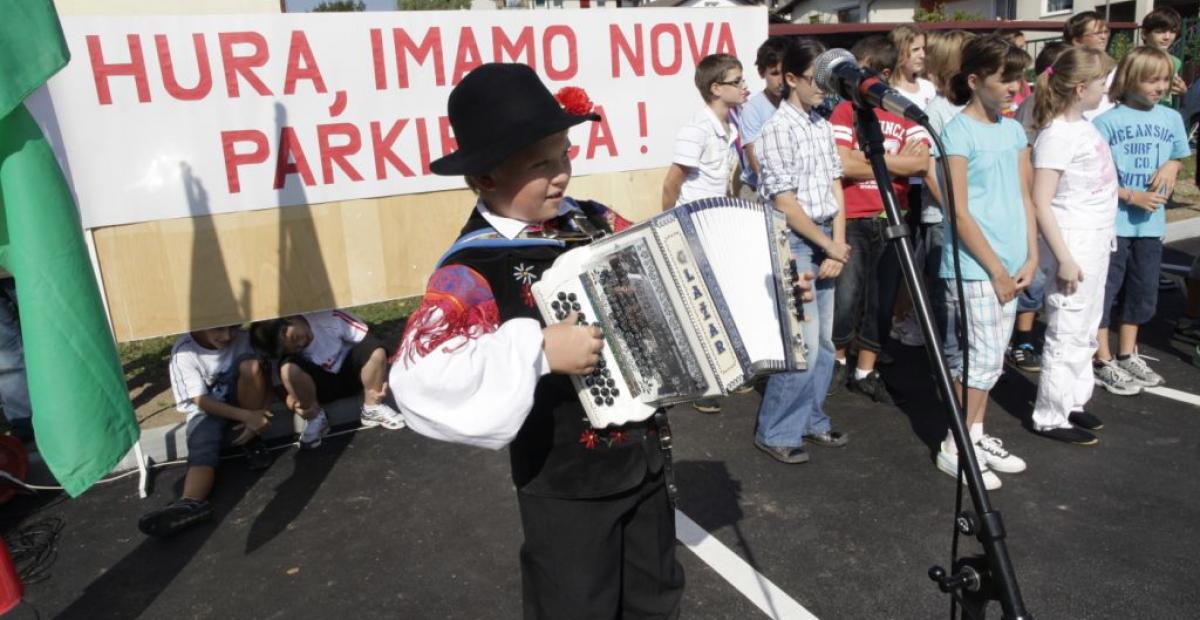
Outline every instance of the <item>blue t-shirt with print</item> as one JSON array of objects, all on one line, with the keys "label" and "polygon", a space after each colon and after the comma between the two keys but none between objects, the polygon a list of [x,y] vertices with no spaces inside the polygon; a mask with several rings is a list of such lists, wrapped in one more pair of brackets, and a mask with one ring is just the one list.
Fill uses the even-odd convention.
[{"label": "blue t-shirt with print", "polygon": [[[1108,142],[1114,159],[1121,187],[1133,191],[1147,191],[1151,179],[1158,168],[1169,160],[1187,157],[1190,152],[1185,128],[1180,113],[1159,104],[1145,111],[1122,104],[1098,116],[1093,122]],[[1162,237],[1165,233],[1165,208],[1158,208],[1152,213],[1120,200],[1116,223],[1116,235],[1123,237]]]},{"label": "blue t-shirt with print", "polygon": [[[998,123],[982,123],[960,112],[948,121],[942,131],[942,138],[947,156],[963,156],[967,161],[968,209],[987,241],[1010,275],[1015,274],[1028,259],[1028,244],[1025,211],[1019,165],[1020,152],[1028,146],[1026,134],[1018,121],[1002,117]],[[960,242],[959,253],[964,280],[990,280],[990,275]],[[942,252],[939,276],[945,278],[955,277],[952,252]],[[946,248],[952,247],[947,239]]]},{"label": "blue t-shirt with print", "polygon": [[[749,99],[740,109],[739,124],[739,135],[742,142],[743,148],[757,140],[765,123],[771,118],[777,110],[765,93],[760,91]],[[744,157],[741,178],[742,182],[749,186],[757,189],[758,179]]]}]

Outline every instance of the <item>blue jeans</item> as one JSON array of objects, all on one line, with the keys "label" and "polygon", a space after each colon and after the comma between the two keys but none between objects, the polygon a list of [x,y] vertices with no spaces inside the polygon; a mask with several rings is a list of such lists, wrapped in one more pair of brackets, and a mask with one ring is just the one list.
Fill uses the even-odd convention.
[{"label": "blue jeans", "polygon": [[1017,313],[1034,312],[1039,311],[1043,306],[1045,296],[1046,280],[1046,276],[1040,268],[1034,271],[1034,276],[1029,286],[1020,293],[1017,298],[1018,302]]},{"label": "blue jeans", "polygon": [[[804,304],[804,321],[802,331],[806,347],[807,370],[770,375],[759,409],[756,439],[761,443],[775,447],[801,447],[805,434],[824,433],[830,430],[830,420],[823,410],[823,404],[831,381],[835,354],[832,338],[835,278],[815,280],[814,287],[815,299]],[[825,253],[791,231],[789,235],[792,256],[800,273],[807,271],[816,274]],[[829,225],[821,225],[826,235],[830,234]]]},{"label": "blue jeans", "polygon": [[15,427],[29,428],[31,421],[31,407],[26,375],[14,280],[10,278],[0,281],[0,403],[2,403],[5,417]]}]

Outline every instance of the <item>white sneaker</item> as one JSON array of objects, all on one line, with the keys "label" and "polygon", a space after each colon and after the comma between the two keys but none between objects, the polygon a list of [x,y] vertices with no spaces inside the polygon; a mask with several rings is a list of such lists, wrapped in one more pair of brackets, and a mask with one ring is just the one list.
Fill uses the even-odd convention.
[{"label": "white sneaker", "polygon": [[975,445],[976,453],[981,462],[985,462],[991,470],[1002,473],[1020,473],[1026,469],[1026,461],[1012,454],[1003,447],[1003,443],[1001,439],[985,434]]},{"label": "white sneaker", "polygon": [[329,431],[329,425],[326,413],[322,410],[318,415],[308,421],[300,437],[299,441],[301,449],[310,450],[317,448],[321,443],[324,437]]},{"label": "white sneaker", "polygon": [[1114,358],[1094,365],[1095,384],[1102,387],[1112,394],[1125,396],[1139,394],[1142,390],[1142,385],[1134,379],[1134,377],[1117,365]]},{"label": "white sneaker", "polygon": [[1146,364],[1145,359],[1155,360],[1147,356],[1141,356],[1136,349],[1128,359],[1116,361],[1116,365],[1130,375],[1136,384],[1146,387],[1153,387],[1162,385],[1166,382],[1163,377],[1154,371]]},{"label": "white sneaker", "polygon": [[397,430],[405,428],[406,424],[404,419],[401,414],[384,403],[377,403],[379,404],[369,405],[364,404],[361,410],[360,420],[360,424],[365,428],[380,426],[388,430]]},{"label": "white sneaker", "polygon": [[[937,468],[952,477],[958,477],[958,453],[947,451],[947,446],[944,440],[936,459]],[[980,460],[979,464],[985,489],[990,491],[998,489],[1002,486],[1002,482],[996,474],[992,472],[984,460]],[[963,475],[960,479],[961,483],[966,484],[965,470]]]}]

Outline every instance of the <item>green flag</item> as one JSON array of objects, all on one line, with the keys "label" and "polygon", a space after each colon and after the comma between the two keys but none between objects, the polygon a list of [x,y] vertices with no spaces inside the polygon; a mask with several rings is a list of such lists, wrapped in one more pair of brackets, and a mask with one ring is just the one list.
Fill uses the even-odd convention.
[{"label": "green flag", "polygon": [[49,469],[71,496],[77,496],[110,471],[137,440],[139,432],[84,241],[81,222],[65,179],[47,142],[23,103],[25,97],[66,64],[70,56],[51,0],[0,0],[0,141],[0,265],[15,276],[34,427],[38,448]]}]

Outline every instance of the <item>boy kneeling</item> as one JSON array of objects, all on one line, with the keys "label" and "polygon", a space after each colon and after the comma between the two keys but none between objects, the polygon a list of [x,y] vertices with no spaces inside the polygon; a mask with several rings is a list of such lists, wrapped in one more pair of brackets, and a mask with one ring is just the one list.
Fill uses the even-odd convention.
[{"label": "boy kneeling", "polygon": [[368,327],[360,318],[341,310],[303,314],[257,323],[251,328],[254,348],[278,363],[279,378],[286,393],[285,402],[289,410],[308,421],[299,439],[301,449],[316,449],[330,428],[322,404],[363,393],[360,421],[364,427],[382,426],[390,430],[404,428],[403,417],[384,402],[387,391],[388,355],[382,342],[368,333]]}]

